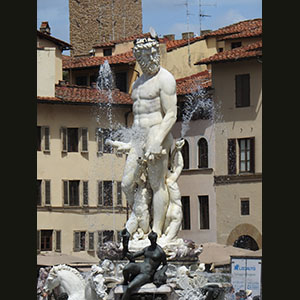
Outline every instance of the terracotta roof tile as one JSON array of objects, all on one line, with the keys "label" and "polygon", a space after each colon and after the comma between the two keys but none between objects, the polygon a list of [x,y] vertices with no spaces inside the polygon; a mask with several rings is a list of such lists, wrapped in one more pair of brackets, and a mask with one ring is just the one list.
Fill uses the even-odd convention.
[{"label": "terracotta roof tile", "polygon": [[198,89],[199,85],[204,88],[208,88],[211,87],[211,73],[207,70],[194,74],[193,75],[182,78],[176,80],[176,83],[177,95],[185,95],[193,92]]},{"label": "terracotta roof tile", "polygon": [[[84,86],[68,85],[59,86],[61,85],[55,85],[55,97],[37,97],[39,102],[47,102],[65,104],[91,104],[108,103],[109,101],[108,93],[104,91],[100,91],[96,88],[88,87]],[[117,105],[122,104],[127,104],[132,105],[132,100],[129,94],[122,92],[118,89],[112,90],[112,99],[113,99],[112,103]]]},{"label": "terracotta roof tile", "polygon": [[193,43],[200,40],[204,39],[204,36],[199,36],[191,38],[190,38],[189,42],[188,39],[172,40],[167,40],[165,41],[167,50],[168,52],[181,47],[188,45],[188,43],[192,44]]},{"label": "terracotta roof tile", "polygon": [[38,30],[37,31],[37,35],[41,38],[43,38],[51,41],[56,44],[61,46],[64,49],[72,49],[72,45],[70,45],[70,44],[66,42],[56,38],[48,34],[42,32]]},{"label": "terracotta roof tile", "polygon": [[221,36],[225,35],[229,35],[243,32],[248,31],[252,31],[256,29],[262,28],[262,20],[263,19],[259,18],[258,19],[254,19],[243,21],[233,24],[226,26],[210,32],[204,35],[204,37]]},{"label": "terracotta roof tile", "polygon": [[262,27],[258,28],[256,28],[252,29],[252,28],[242,31],[238,33],[233,34],[225,36],[219,39],[218,40],[218,41],[231,39],[235,39],[251,37],[257,37],[262,36]]},{"label": "terracotta roof tile", "polygon": [[133,55],[132,51],[129,51],[124,53],[116,55],[110,56],[106,56],[102,57],[98,56],[78,57],[71,57],[67,58],[63,57],[63,69],[70,69],[79,68],[94,67],[99,66],[104,63],[105,60],[108,60],[109,64],[129,64],[135,62],[136,59]]},{"label": "terracotta roof tile", "polygon": [[202,59],[198,62],[194,64],[196,65],[223,62],[235,61],[240,60],[252,58],[259,57],[263,56],[262,55],[262,41],[257,41],[259,42],[252,43],[242,47],[236,48],[222,52],[216,54],[207,58]]}]

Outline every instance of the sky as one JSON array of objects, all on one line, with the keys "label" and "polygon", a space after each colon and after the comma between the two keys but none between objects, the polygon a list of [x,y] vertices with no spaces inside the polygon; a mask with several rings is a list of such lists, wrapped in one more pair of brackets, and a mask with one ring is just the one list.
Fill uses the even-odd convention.
[{"label": "sky", "polygon": [[[201,18],[202,30],[214,30],[241,21],[249,19],[262,18],[262,0],[142,0],[143,22],[143,32],[149,32],[150,26],[154,28],[160,38],[166,34],[175,34],[175,39],[180,39],[183,32],[191,31],[198,35],[200,31],[199,8],[199,1],[202,5],[202,14],[210,16]],[[51,35],[66,42],[70,43],[69,34],[69,23],[68,0],[37,0],[37,30],[40,26],[42,21],[48,21],[51,29]]]}]

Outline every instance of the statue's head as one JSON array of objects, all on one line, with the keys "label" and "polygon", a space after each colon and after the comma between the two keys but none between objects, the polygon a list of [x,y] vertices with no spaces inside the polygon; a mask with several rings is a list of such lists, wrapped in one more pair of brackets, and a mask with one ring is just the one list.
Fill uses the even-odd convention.
[{"label": "statue's head", "polygon": [[151,231],[148,236],[149,241],[150,239],[151,244],[156,243],[158,235],[153,231]]},{"label": "statue's head", "polygon": [[160,62],[159,43],[158,38],[148,37],[144,38],[139,38],[134,41],[133,53],[139,64],[144,74],[145,73],[150,74],[150,75],[155,74],[159,71],[160,66]]}]

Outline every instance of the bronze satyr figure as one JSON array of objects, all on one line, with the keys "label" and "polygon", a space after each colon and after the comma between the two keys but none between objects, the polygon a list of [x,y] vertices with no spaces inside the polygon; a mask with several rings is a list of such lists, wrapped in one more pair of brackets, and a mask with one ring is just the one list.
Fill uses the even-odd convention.
[{"label": "bronze satyr figure", "polygon": [[[128,300],[134,289],[138,288],[147,283],[153,282],[157,287],[167,282],[165,273],[167,269],[166,255],[162,248],[156,243],[157,239],[157,234],[153,231],[149,233],[148,238],[152,244],[146,247],[140,251],[133,253],[127,252],[126,257],[131,261],[123,268],[124,285],[128,285],[127,289],[123,295],[122,300]],[[139,263],[134,262],[134,259],[141,256],[144,256],[144,261]],[[161,265],[162,263],[162,268],[158,269]]]}]

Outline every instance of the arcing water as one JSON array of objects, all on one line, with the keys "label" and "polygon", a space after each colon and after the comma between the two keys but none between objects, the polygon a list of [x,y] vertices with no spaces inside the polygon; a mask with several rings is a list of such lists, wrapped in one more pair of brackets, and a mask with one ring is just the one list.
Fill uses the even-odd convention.
[{"label": "arcing water", "polygon": [[186,96],[186,101],[184,102],[184,106],[182,114],[182,122],[181,137],[182,139],[190,128],[190,122],[194,116],[198,116],[203,119],[209,119],[213,123],[218,122],[221,117],[218,106],[212,99],[205,90],[198,84],[196,90],[190,94]]}]

